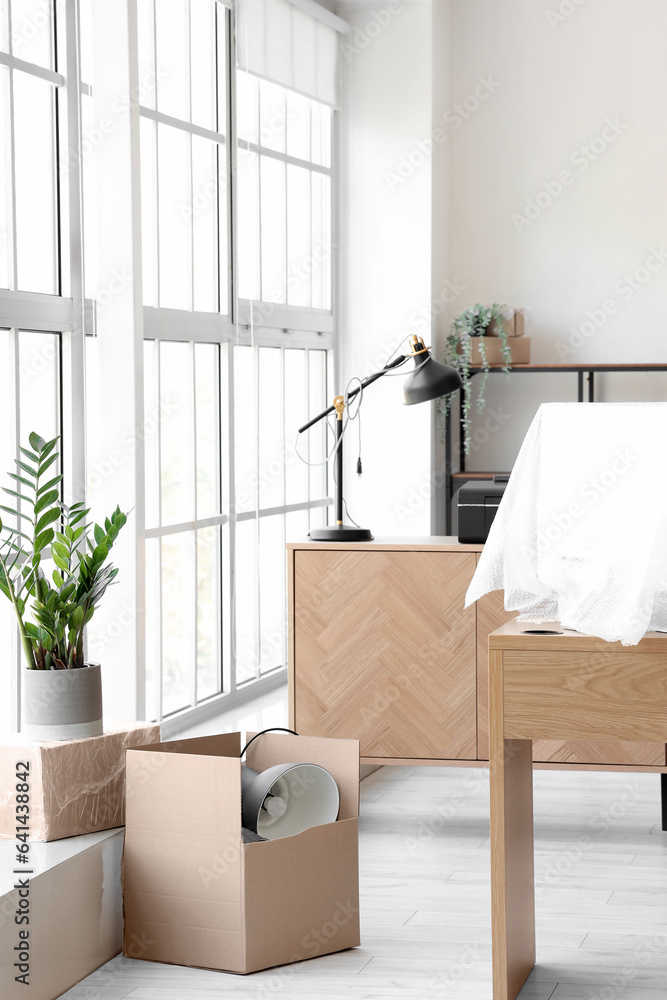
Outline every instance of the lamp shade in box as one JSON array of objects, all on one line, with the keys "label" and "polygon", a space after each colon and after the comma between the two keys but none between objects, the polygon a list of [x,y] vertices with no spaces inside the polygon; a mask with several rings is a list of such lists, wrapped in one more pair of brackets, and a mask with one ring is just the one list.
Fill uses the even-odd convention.
[{"label": "lamp shade in box", "polygon": [[294,835],[312,827],[335,822],[339,811],[340,797],[338,787],[330,772],[319,765],[304,763],[287,763],[275,765],[259,772],[244,764],[242,770],[242,811],[244,827],[266,839],[273,840]]}]

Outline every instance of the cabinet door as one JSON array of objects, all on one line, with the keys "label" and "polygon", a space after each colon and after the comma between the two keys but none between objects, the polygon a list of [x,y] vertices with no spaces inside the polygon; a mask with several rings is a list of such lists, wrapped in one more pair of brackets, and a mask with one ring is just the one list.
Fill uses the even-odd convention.
[{"label": "cabinet door", "polygon": [[[533,760],[539,762],[593,764],[644,765],[665,765],[665,744],[651,743],[632,743],[620,741],[559,741],[537,740],[533,742]],[[504,596],[501,590],[486,595],[477,602],[478,628],[478,758],[486,760],[489,754],[488,739],[488,636],[490,632],[516,617],[516,612],[505,612],[504,607]]]},{"label": "cabinet door", "polygon": [[294,702],[296,731],[311,735],[360,739],[362,756],[391,758],[474,759],[476,755],[476,614],[474,606],[463,611],[464,597],[475,566],[475,554],[413,551],[297,550],[294,555]]}]

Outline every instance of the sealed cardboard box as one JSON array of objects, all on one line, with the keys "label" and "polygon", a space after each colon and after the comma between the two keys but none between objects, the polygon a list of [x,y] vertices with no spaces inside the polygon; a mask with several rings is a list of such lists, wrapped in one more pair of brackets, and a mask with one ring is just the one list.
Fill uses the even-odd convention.
[{"label": "sealed cardboard box", "polygon": [[17,764],[24,763],[29,777],[29,839],[33,841],[50,841],[122,826],[125,818],[125,754],[128,747],[160,742],[160,726],[151,723],[138,722],[109,724],[102,736],[66,741],[40,742],[27,739],[19,734],[0,744],[0,839],[16,839],[16,780]]},{"label": "sealed cardboard box", "polygon": [[[503,323],[504,330],[508,337],[520,337],[524,335],[525,331],[525,318],[523,309],[514,309],[509,316]],[[500,332],[498,323],[494,318],[489,325],[486,331],[486,336],[491,337],[498,337]]]},{"label": "sealed cardboard box", "polygon": [[296,835],[258,843],[243,843],[241,827],[241,734],[233,733],[132,749],[127,752],[127,811],[122,873],[125,926],[124,955],[137,937],[147,943],[143,959],[244,974],[337,951],[359,945],[358,834],[359,772],[359,742],[270,734],[262,735],[248,750],[247,763],[260,772],[275,764],[298,762],[319,764],[333,775],[341,795],[338,821],[314,827]]}]

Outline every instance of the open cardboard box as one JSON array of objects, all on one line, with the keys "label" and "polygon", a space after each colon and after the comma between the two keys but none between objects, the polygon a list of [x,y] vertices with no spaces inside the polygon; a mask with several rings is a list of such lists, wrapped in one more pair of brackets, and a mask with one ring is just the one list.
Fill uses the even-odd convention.
[{"label": "open cardboard box", "polygon": [[[358,833],[359,779],[359,741],[304,737],[267,733],[248,748],[247,764],[260,771],[274,764],[297,762],[320,764],[332,773],[341,794],[338,821],[314,827],[292,837],[244,845],[241,832],[241,733],[230,734],[161,743],[127,751],[127,786],[126,829],[122,871],[125,927],[123,954],[154,961],[240,973],[246,973],[322,955],[359,945]],[[142,954],[137,956],[136,941],[142,941]]]}]

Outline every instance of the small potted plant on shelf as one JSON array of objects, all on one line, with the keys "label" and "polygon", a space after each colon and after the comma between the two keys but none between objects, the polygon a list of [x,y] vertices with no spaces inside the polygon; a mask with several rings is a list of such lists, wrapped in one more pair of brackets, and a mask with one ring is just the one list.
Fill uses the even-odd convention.
[{"label": "small potted plant on shelf", "polygon": [[[513,358],[508,325],[514,314],[512,308],[505,304],[496,303],[486,306],[478,303],[460,312],[454,319],[447,339],[443,359],[445,363],[458,369],[463,380],[462,413],[461,420],[466,454],[470,452],[471,440],[470,432],[471,426],[472,381],[470,374],[471,367],[481,367],[482,375],[478,385],[476,404],[478,412],[482,412],[486,404],[484,395],[490,367],[493,362],[488,359],[488,336],[491,332],[498,347],[494,353],[502,359],[502,370],[508,374]],[[439,412],[444,416],[450,411],[451,395],[442,399]]]},{"label": "small potted plant on shelf", "polygon": [[[15,528],[0,522],[0,590],[12,603],[17,621],[22,648],[28,669],[22,679],[22,733],[40,740],[63,740],[103,734],[101,674],[100,665],[84,662],[84,630],[118,571],[108,560],[109,552],[128,517],[118,507],[102,526],[85,524],[89,511],[81,501],[68,506],[60,500],[61,475],[51,476],[58,458],[58,437],[47,442],[35,433],[29,434],[29,448],[20,447],[21,457],[14,460],[18,471],[8,473],[17,489],[3,488],[14,500],[15,507],[0,505],[0,509],[15,518]],[[50,557],[54,565],[47,577],[42,563]]]}]

